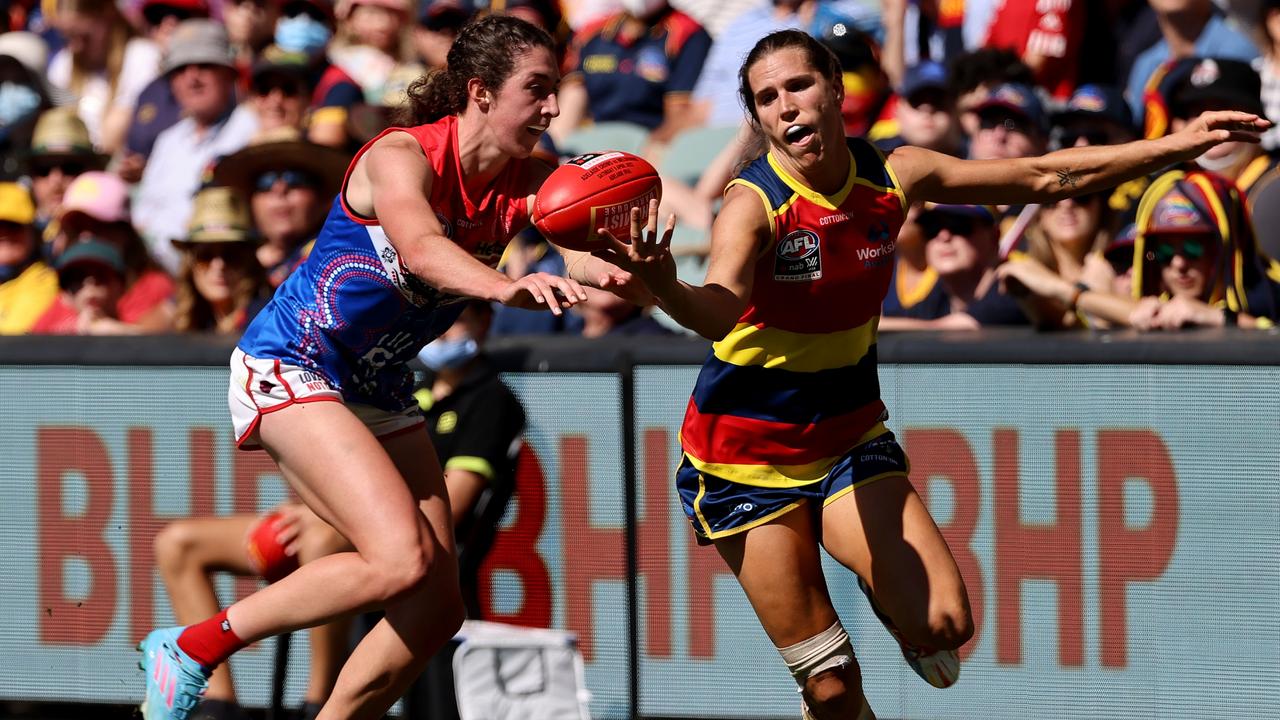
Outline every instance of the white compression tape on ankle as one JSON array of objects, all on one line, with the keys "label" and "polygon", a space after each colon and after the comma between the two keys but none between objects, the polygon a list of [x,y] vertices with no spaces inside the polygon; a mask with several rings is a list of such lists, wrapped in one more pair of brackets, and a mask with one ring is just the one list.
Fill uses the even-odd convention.
[{"label": "white compression tape on ankle", "polygon": [[831,627],[810,638],[789,646],[778,649],[789,670],[798,683],[803,685],[807,679],[823,671],[852,664],[854,656],[849,637],[838,619]]}]

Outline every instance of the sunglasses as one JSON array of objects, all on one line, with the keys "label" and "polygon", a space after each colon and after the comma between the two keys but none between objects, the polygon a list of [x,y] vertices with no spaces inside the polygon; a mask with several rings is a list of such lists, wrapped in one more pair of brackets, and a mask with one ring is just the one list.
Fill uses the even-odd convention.
[{"label": "sunglasses", "polygon": [[1201,259],[1206,255],[1207,247],[1203,241],[1194,239],[1184,239],[1179,245],[1165,241],[1160,241],[1154,244],[1153,251],[1156,262],[1162,265],[1167,265],[1179,254],[1189,261],[1196,261]]},{"label": "sunglasses", "polygon": [[950,109],[954,104],[950,95],[945,91],[938,89],[923,89],[906,97],[905,101],[914,109],[919,109],[923,106],[927,106],[936,111]]},{"label": "sunglasses", "polygon": [[286,97],[296,97],[304,94],[302,84],[298,81],[280,77],[265,77],[253,81],[252,90],[256,96],[263,97],[270,95],[273,91],[278,90]]},{"label": "sunglasses", "polygon": [[1090,146],[1108,145],[1113,144],[1108,134],[1102,131],[1076,131],[1069,133],[1064,133],[1060,138],[1060,146],[1064,148],[1076,147],[1079,143],[1080,139],[1084,139],[1086,144]]},{"label": "sunglasses", "polygon": [[268,192],[279,182],[283,182],[288,189],[307,188],[317,188],[319,184],[315,176],[304,171],[294,170],[283,170],[281,171],[268,171],[259,175],[255,182],[255,192]]},{"label": "sunglasses", "polygon": [[78,176],[87,171],[88,167],[84,163],[67,162],[42,165],[38,165],[31,168],[32,173],[37,177],[44,178],[52,174],[54,170],[59,170],[65,177]]},{"label": "sunglasses", "polygon": [[192,251],[194,259],[198,263],[206,264],[220,258],[228,264],[238,264],[250,257],[254,249],[249,243],[234,242],[232,243],[219,243],[197,244]]},{"label": "sunglasses", "polygon": [[1016,132],[1028,135],[1033,134],[1032,124],[1027,118],[1006,112],[981,112],[979,116],[979,127],[983,130],[992,130],[998,127],[1002,128],[1007,132]]},{"label": "sunglasses", "polygon": [[1055,201],[1049,204],[1049,206],[1059,206],[1067,202],[1071,202],[1077,205],[1084,206],[1092,203],[1096,200],[1103,198],[1105,192],[1095,192],[1091,193],[1087,193]]},{"label": "sunglasses", "polygon": [[918,222],[926,240],[934,238],[943,230],[948,230],[951,235],[958,235],[968,237],[972,235],[976,224],[974,218],[944,213],[929,213],[921,216]]}]

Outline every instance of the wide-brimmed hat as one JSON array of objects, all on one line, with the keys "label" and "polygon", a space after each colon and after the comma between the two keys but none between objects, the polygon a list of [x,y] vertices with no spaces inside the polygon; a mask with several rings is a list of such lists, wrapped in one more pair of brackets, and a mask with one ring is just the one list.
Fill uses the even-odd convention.
[{"label": "wide-brimmed hat", "polygon": [[246,196],[253,194],[257,177],[265,171],[291,169],[302,170],[314,176],[319,184],[317,189],[321,197],[332,197],[339,192],[350,158],[347,153],[302,139],[299,132],[291,128],[281,128],[261,135],[255,142],[218,162],[214,170],[214,184],[236,188]]},{"label": "wide-brimmed hat", "polygon": [[0,34],[0,56],[7,56],[13,58],[39,78],[45,78],[49,55],[48,46],[40,36],[34,33],[23,31],[14,31]]},{"label": "wide-brimmed hat", "polygon": [[257,242],[258,238],[253,228],[248,204],[240,193],[229,187],[209,187],[198,192],[193,199],[193,209],[187,237],[172,239],[172,243],[181,249],[189,248],[195,244],[208,243]]},{"label": "wide-brimmed hat", "polygon": [[197,18],[183,21],[178,25],[169,41],[169,50],[162,63],[162,73],[168,74],[187,65],[216,65],[235,69],[234,56],[226,29],[221,23],[209,19]]},{"label": "wide-brimmed hat", "polygon": [[73,107],[56,107],[48,110],[41,114],[34,125],[30,149],[27,156],[30,164],[37,166],[53,165],[70,161],[81,162],[89,169],[100,170],[106,167],[109,157],[95,151],[87,128]]}]

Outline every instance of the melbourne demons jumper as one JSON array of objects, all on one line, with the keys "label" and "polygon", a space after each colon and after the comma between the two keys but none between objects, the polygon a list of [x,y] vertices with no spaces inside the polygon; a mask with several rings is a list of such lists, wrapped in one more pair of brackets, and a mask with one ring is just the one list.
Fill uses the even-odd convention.
[{"label": "melbourne demons jumper", "polygon": [[359,216],[345,202],[346,183],[357,161],[378,139],[391,132],[406,132],[418,141],[435,177],[428,199],[447,237],[489,267],[496,267],[507,242],[528,223],[527,197],[530,174],[529,160],[512,158],[481,197],[468,197],[459,158],[456,115],[425,126],[389,129],[364,146],[353,159],[340,192],[307,260],[284,283],[246,331],[232,357],[230,401],[238,445],[246,450],[257,446],[254,432],[261,415],[301,401],[343,400],[380,437],[413,428],[422,422],[412,391],[412,373],[405,365],[424,345],[444,332],[461,312],[463,298],[438,291],[412,274],[376,219]]},{"label": "melbourne demons jumper", "polygon": [[748,187],[759,195],[770,221],[773,243],[756,259],[751,297],[743,314],[729,334],[715,344],[703,366],[689,402],[681,433],[684,459],[676,477],[682,503],[700,539],[708,540],[746,530],[785,513],[808,497],[829,502],[862,483],[907,471],[905,458],[883,423],[887,416],[879,392],[876,358],[876,332],[881,305],[892,277],[895,241],[905,215],[905,197],[881,153],[866,141],[849,138],[850,169],[842,189],[831,195],[819,194],[788,174],[770,153],[752,162],[729,184]]}]

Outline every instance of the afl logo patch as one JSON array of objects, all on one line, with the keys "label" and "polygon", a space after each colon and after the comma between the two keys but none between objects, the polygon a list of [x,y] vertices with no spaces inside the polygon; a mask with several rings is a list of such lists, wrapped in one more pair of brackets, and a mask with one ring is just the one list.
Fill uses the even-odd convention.
[{"label": "afl logo patch", "polygon": [[778,243],[776,251],[774,280],[784,282],[799,282],[819,279],[822,275],[820,237],[812,231],[803,229],[791,232]]}]

